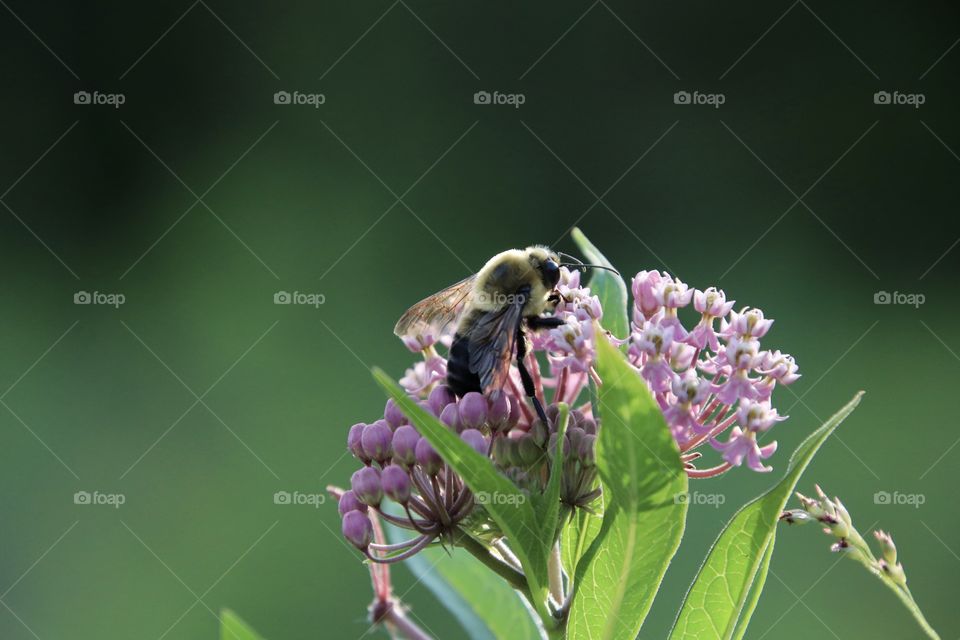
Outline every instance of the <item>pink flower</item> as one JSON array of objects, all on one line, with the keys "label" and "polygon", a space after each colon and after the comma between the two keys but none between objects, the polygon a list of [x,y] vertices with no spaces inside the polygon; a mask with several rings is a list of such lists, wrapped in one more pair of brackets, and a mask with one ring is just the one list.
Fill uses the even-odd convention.
[{"label": "pink flower", "polygon": [[762,460],[770,457],[778,449],[775,441],[761,448],[756,441],[755,433],[749,430],[743,431],[738,427],[734,427],[727,442],[721,442],[716,439],[711,439],[711,445],[722,454],[724,460],[734,466],[740,466],[746,458],[748,468],[758,472],[771,472],[772,467],[763,465]]},{"label": "pink flower", "polygon": [[738,336],[745,338],[761,338],[768,332],[774,321],[770,319],[765,319],[762,310],[745,308],[739,312],[731,312],[729,321],[724,320],[721,325],[721,335],[725,337]]},{"label": "pink flower", "polygon": [[401,338],[405,346],[413,353],[419,353],[433,346],[437,341],[433,335],[427,334],[428,335],[404,336]]},{"label": "pink flower", "polygon": [[758,432],[766,432],[776,423],[784,420],[788,417],[779,415],[776,409],[771,407],[769,401],[759,402],[753,402],[746,400],[741,400],[740,404],[737,411],[737,420],[740,425],[749,431]]},{"label": "pink flower", "polygon": [[797,373],[798,369],[793,357],[787,354],[783,354],[778,350],[774,351],[766,351],[762,353],[762,357],[758,367],[759,372],[771,378],[784,385],[788,385],[796,381],[801,375]]},{"label": "pink flower", "polygon": [[399,381],[401,386],[410,394],[424,394],[436,383],[446,379],[446,360],[437,355],[426,360],[415,363],[413,367],[406,370],[405,374]]},{"label": "pink flower", "polygon": [[634,298],[634,322],[641,326],[644,319],[649,319],[660,310],[662,304],[657,295],[657,289],[662,279],[661,274],[656,271],[641,271],[633,278],[631,287]]}]

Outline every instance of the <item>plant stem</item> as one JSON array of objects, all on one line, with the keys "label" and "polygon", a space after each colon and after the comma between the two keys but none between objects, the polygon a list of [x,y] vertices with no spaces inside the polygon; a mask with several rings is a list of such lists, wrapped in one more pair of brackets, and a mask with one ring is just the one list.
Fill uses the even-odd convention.
[{"label": "plant stem", "polygon": [[533,602],[524,574],[518,571],[491,555],[488,548],[461,530],[457,530],[454,539],[455,544],[465,549],[485,565],[503,578],[515,589],[522,593]]},{"label": "plant stem", "polygon": [[433,640],[432,636],[428,634],[409,618],[406,615],[399,601],[394,600],[384,614],[381,620],[382,623],[394,629],[400,634],[409,640]]},{"label": "plant stem", "polygon": [[564,598],[562,567],[560,544],[558,540],[554,545],[552,550],[548,558],[548,579],[550,594],[558,606],[563,604]]}]

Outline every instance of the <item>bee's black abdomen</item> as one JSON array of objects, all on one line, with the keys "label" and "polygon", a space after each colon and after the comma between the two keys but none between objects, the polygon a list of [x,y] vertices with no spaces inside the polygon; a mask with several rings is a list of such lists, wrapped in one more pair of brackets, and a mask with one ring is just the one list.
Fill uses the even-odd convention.
[{"label": "bee's black abdomen", "polygon": [[458,398],[472,391],[482,392],[481,382],[478,375],[470,371],[470,339],[457,333],[454,337],[449,353],[447,368],[447,384]]}]

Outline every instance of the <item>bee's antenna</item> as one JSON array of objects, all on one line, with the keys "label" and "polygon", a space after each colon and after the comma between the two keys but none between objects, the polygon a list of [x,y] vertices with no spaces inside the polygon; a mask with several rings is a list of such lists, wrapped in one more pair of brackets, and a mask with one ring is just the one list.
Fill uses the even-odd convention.
[{"label": "bee's antenna", "polygon": [[621,275],[616,269],[603,265],[585,264],[579,261],[571,263],[562,263],[558,266],[573,267],[585,272],[588,268],[601,269],[613,272],[619,276]]},{"label": "bee's antenna", "polygon": [[[561,252],[557,252],[557,255],[564,258],[574,261],[578,265],[583,265],[584,263],[577,258],[569,254]],[[574,266],[572,265],[568,265],[564,264],[563,266]]]}]

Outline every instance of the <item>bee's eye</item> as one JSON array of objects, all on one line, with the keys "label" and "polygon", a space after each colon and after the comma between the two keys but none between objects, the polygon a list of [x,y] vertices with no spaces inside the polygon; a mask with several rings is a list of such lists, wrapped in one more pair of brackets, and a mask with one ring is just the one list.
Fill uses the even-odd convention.
[{"label": "bee's eye", "polygon": [[545,283],[551,288],[555,287],[560,278],[560,273],[558,264],[553,259],[548,259],[543,263],[541,267],[543,274]]}]

